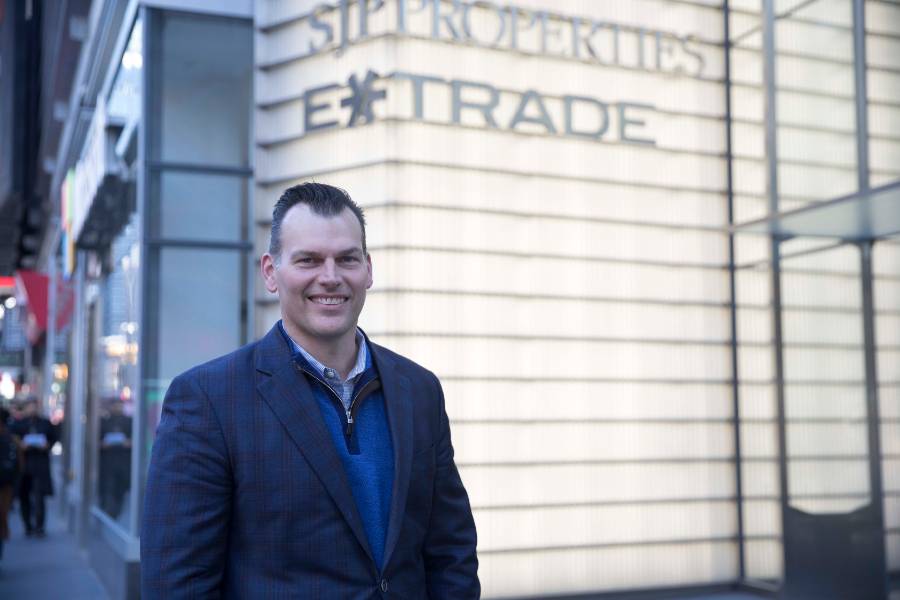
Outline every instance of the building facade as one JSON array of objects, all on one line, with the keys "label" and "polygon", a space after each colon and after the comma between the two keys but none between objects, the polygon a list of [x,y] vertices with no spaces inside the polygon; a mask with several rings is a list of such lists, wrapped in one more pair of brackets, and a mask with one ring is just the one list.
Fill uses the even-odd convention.
[{"label": "building facade", "polygon": [[900,178],[900,5],[890,1],[620,0],[606,2],[371,0],[94,1],[51,186],[60,210],[60,231],[48,241],[48,260],[75,283],[76,304],[70,351],[67,514],[103,580],[117,598],[136,593],[143,478],[165,389],[177,373],[265,334],[279,317],[277,299],[268,295],[257,274],[258,256],[267,249],[272,206],[285,187],[311,179],[339,185],[366,209],[375,281],[360,323],[371,337],[435,370],[444,384],[458,466],[470,494],[479,534],[480,573],[486,597],[534,597],[680,588],[777,587],[791,578],[794,553],[783,528],[792,513],[846,515],[871,507],[880,573],[900,571],[900,250],[892,238],[871,244],[738,233],[734,225],[884,186]]}]

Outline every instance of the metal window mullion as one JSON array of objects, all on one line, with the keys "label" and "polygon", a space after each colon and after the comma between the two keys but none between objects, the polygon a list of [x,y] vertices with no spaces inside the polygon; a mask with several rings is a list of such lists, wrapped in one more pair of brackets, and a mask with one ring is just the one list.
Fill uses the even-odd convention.
[{"label": "metal window mullion", "polygon": [[192,248],[202,250],[209,250],[216,249],[225,250],[252,251],[253,247],[252,242],[246,241],[225,241],[203,240],[155,238],[149,238],[145,240],[145,245],[155,250],[161,247],[184,248]]},{"label": "metal window mullion", "polygon": [[[770,240],[773,325],[774,375],[778,422],[779,475],[782,527],[787,520],[788,504],[787,445],[786,440],[783,345],[780,255],[780,238],[772,236]],[[763,0],[763,79],[765,90],[765,144],[767,164],[767,185],[770,216],[778,213],[777,126],[775,16],[774,0]],[[783,544],[782,553],[787,545]]]},{"label": "metal window mullion", "polygon": [[194,163],[188,163],[175,161],[153,160],[148,162],[149,169],[154,172],[165,171],[171,171],[213,175],[215,174],[249,178],[253,175],[252,169],[245,167],[238,167],[234,166]]},{"label": "metal window mullion", "polygon": [[132,438],[131,475],[129,500],[130,508],[129,531],[135,539],[140,537],[140,521],[142,505],[145,467],[143,452],[146,445],[145,418],[147,411],[147,402],[143,380],[145,370],[148,335],[145,309],[147,305],[146,301],[148,270],[147,261],[148,247],[145,243],[148,189],[150,178],[147,168],[149,137],[147,133],[147,118],[149,102],[150,70],[154,67],[151,52],[153,44],[148,35],[151,29],[149,21],[152,12],[142,5],[137,9],[142,30],[144,67],[141,76],[140,115],[138,126],[136,184],[137,242],[140,249],[139,275],[136,279],[135,302],[135,313],[138,320],[139,355],[135,365],[135,389],[137,410],[132,420]]},{"label": "metal window mullion", "polygon": [[[868,429],[871,505],[882,530],[884,529],[884,493],[881,468],[883,459],[880,438],[880,426],[877,367],[877,347],[875,327],[875,312],[872,258],[875,240],[871,240],[858,245],[860,253],[864,354]],[[853,21],[854,67],[858,185],[860,193],[870,188],[868,112],[865,5],[864,0],[853,0]]]},{"label": "metal window mullion", "polygon": [[727,215],[729,228],[728,239],[728,264],[729,276],[731,353],[733,414],[732,420],[735,449],[734,457],[736,508],[736,530],[738,542],[738,581],[743,582],[746,578],[745,536],[743,503],[744,499],[742,472],[742,451],[739,379],[738,335],[736,285],[736,257],[734,233],[731,228],[734,224],[733,151],[731,85],[730,0],[723,1],[724,74],[726,154],[726,175]]},{"label": "metal window mullion", "polygon": [[884,494],[881,470],[882,454],[880,439],[880,430],[877,367],[872,266],[872,254],[874,242],[870,241],[859,244],[861,264],[863,329],[865,350],[864,355],[866,378],[866,395],[868,418],[869,463],[871,502],[879,522],[884,526],[883,507]]},{"label": "metal window mullion", "polygon": [[855,114],[857,146],[857,166],[859,191],[869,189],[869,157],[868,104],[866,62],[865,0],[853,0],[853,33],[854,55]]}]

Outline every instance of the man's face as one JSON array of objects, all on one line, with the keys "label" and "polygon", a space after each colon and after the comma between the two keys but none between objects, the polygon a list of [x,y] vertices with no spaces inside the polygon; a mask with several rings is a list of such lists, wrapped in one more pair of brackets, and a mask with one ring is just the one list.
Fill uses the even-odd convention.
[{"label": "man's face", "polygon": [[267,289],[273,293],[277,292],[285,326],[298,343],[334,343],[355,335],[357,320],[365,302],[366,290],[373,285],[371,259],[362,249],[362,229],[355,215],[347,208],[336,216],[326,217],[315,214],[305,204],[297,204],[286,213],[281,228],[281,252],[277,266],[274,257],[268,254],[262,256],[261,266]]}]

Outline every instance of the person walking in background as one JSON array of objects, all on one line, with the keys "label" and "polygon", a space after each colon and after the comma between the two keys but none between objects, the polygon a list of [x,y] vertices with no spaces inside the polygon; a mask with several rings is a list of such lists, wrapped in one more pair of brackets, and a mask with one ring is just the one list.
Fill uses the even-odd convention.
[{"label": "person walking in background", "polygon": [[[53,485],[50,469],[50,450],[57,440],[56,427],[46,418],[38,414],[38,400],[32,396],[23,403],[22,418],[12,423],[11,432],[18,437],[20,445],[24,452],[24,471],[20,479],[17,496],[20,504],[21,513],[27,536],[37,535],[42,538],[45,534],[45,497],[53,494]],[[34,512],[34,521],[31,520]]]},{"label": "person walking in background", "polygon": [[372,281],[372,262],[366,248],[363,212],[344,191],[324,184],[307,183],[287,189],[274,208],[269,252],[262,257],[261,270],[268,291],[278,293],[282,318],[261,340],[176,377],[168,387],[149,469],[141,538],[142,598],[377,598],[448,600],[478,600],[480,593],[475,526],[469,500],[456,467],[442,388],[434,373],[369,340],[356,323]]},{"label": "person walking in background", "polygon": [[132,418],[124,413],[124,404],[119,398],[113,398],[109,401],[107,413],[100,420],[100,459],[99,472],[100,506],[110,517],[117,518],[121,515],[124,497],[130,486],[131,458]]},{"label": "person walking in background", "polygon": [[8,521],[8,514],[13,500],[15,483],[21,471],[22,460],[17,441],[10,432],[8,426],[10,415],[7,409],[0,407],[0,558],[2,558],[4,545],[10,536]]}]

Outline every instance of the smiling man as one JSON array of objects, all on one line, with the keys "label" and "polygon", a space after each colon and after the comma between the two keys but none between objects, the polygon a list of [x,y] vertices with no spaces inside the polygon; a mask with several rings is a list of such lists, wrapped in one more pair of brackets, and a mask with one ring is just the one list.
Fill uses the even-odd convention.
[{"label": "smiling man", "polygon": [[468,498],[456,469],[442,390],[434,373],[370,341],[356,324],[372,279],[372,263],[366,247],[364,213],[343,190],[323,184],[307,183],[287,189],[274,207],[269,251],[260,260],[266,289],[278,295],[282,318],[263,339],[176,377],[167,392],[148,475],[141,539],[142,598],[376,598],[465,600],[480,597],[475,528]]}]

